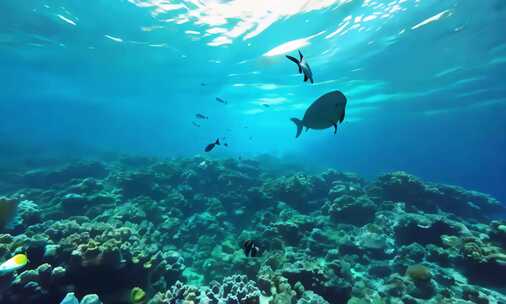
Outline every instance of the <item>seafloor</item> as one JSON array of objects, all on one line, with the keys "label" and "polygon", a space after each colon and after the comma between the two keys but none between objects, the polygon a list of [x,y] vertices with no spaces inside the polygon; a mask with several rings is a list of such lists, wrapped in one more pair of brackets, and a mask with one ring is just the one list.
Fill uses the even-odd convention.
[{"label": "seafloor", "polygon": [[[88,294],[97,294],[103,303],[195,303],[275,303],[280,304],[336,303],[506,303],[506,221],[495,220],[506,212],[504,205],[487,195],[458,187],[425,182],[404,172],[387,173],[369,182],[354,174],[330,170],[312,174],[266,159],[245,160],[235,159],[212,160],[199,157],[170,160],[126,157],[115,160],[96,162],[73,162],[57,167],[5,171],[0,174],[0,195],[18,200],[18,218],[8,227],[3,227],[0,236],[0,263],[18,253],[27,253],[30,262],[23,270],[0,276],[0,303],[18,303],[57,304],[72,290],[80,298]],[[262,249],[261,257],[246,257],[242,250],[242,240],[254,239]],[[99,303],[95,296],[80,303]]]}]

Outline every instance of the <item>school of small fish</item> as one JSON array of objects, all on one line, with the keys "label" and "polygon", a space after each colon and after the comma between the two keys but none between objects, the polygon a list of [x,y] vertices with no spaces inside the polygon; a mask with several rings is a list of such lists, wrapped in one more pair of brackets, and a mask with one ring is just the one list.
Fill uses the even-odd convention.
[{"label": "school of small fish", "polygon": [[[326,93],[315,100],[306,110],[302,119],[294,118],[289,119],[297,126],[296,138],[300,136],[304,127],[307,132],[310,128],[316,130],[321,129],[334,128],[334,134],[336,133],[338,124],[343,123],[345,116],[345,111],[347,99],[343,93],[337,90]],[[288,55],[285,57],[297,65],[299,74],[303,74],[304,78],[304,82],[314,83],[313,73],[308,62],[300,50],[298,50],[299,58]],[[220,145],[219,138],[215,142],[208,144],[205,148],[205,152],[211,152],[215,147]],[[202,120],[207,120],[208,116],[198,113],[195,118]],[[217,102],[227,105],[228,101],[220,97],[216,97]],[[272,106],[267,103],[260,104],[267,109]],[[201,126],[195,122],[192,122],[194,126],[199,127]],[[207,85],[202,81],[201,86]],[[253,140],[252,135],[248,139]],[[224,146],[229,146],[225,142]]]}]

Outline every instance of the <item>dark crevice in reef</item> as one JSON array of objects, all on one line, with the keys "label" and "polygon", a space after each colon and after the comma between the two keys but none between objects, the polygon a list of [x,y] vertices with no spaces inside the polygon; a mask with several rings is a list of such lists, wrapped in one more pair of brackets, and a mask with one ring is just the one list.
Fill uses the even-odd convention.
[{"label": "dark crevice in reef", "polygon": [[[56,168],[32,168],[17,171],[13,169],[0,180],[1,196],[16,201],[18,216],[11,226],[0,227],[0,257],[3,262],[17,253],[27,253],[31,262],[16,274],[0,275],[0,303],[59,303],[67,292],[74,291],[78,297],[94,293],[106,304],[149,303],[189,303],[292,304],[315,303],[321,304],[402,303],[451,303],[456,300],[478,303],[505,303],[506,269],[506,221],[491,218],[505,212],[505,206],[488,195],[452,186],[428,183],[404,172],[388,173],[369,183],[355,174],[330,170],[312,174],[265,157],[257,159],[228,159],[216,160],[199,157],[168,160],[128,156],[117,160],[73,162]],[[242,250],[242,241],[254,239],[262,251],[258,257],[246,257]]]},{"label": "dark crevice in reef", "polygon": [[409,222],[403,225],[396,226],[395,233],[395,238],[397,243],[401,245],[408,245],[412,243],[418,243],[422,245],[433,244],[440,246],[443,246],[441,237],[444,235],[458,235],[459,230],[451,226],[447,223],[443,221],[439,220],[427,226],[416,222]]}]

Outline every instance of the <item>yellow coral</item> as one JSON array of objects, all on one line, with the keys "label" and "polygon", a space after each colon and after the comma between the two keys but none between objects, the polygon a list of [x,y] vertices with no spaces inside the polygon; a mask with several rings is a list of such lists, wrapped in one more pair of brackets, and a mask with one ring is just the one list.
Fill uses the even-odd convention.
[{"label": "yellow coral", "polygon": [[130,300],[132,304],[138,304],[143,303],[146,297],[146,294],[142,288],[138,287],[133,287],[130,293]]},{"label": "yellow coral", "polygon": [[406,276],[408,276],[412,281],[417,282],[429,281],[432,277],[432,274],[430,270],[426,267],[420,264],[416,264],[416,265],[409,266],[406,271]]}]

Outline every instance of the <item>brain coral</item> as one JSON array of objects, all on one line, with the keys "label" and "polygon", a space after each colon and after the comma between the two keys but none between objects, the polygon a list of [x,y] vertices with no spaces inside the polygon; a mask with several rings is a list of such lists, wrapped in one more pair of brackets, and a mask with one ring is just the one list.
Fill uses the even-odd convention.
[{"label": "brain coral", "polygon": [[417,282],[421,282],[428,281],[432,278],[432,274],[429,268],[420,264],[415,264],[417,265],[412,265],[407,268],[406,272],[406,276],[408,276],[412,281]]}]

